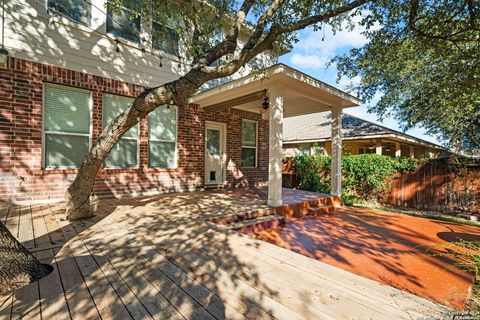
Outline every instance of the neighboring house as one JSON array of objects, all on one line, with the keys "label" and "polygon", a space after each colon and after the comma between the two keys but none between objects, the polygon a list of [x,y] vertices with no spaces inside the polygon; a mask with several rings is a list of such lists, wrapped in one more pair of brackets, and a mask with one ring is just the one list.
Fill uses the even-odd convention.
[{"label": "neighboring house", "polygon": [[[347,114],[342,114],[342,154],[349,155],[372,153],[386,155],[394,157],[408,157],[413,158],[436,157],[447,150],[443,147],[409,135]],[[284,156],[292,156],[300,152],[312,153],[315,145],[320,152],[331,155],[331,112],[322,112],[318,113],[288,118],[284,119],[283,136]]]},{"label": "neighboring house", "polygon": [[[72,181],[87,152],[106,124],[118,114],[147,86],[157,86],[180,77],[188,66],[180,59],[182,48],[173,29],[143,17],[132,18],[131,11],[136,9],[136,1],[127,1],[119,14],[105,9],[105,0],[80,1],[48,0],[12,0],[4,2],[2,42],[5,49],[0,54],[0,200],[13,202],[62,200],[65,191]],[[98,174],[92,192],[93,197],[128,196],[200,189],[205,187],[269,185],[268,205],[281,205],[281,130],[283,117],[333,110],[338,123],[343,108],[356,106],[361,102],[352,96],[284,65],[273,65],[259,74],[248,75],[248,69],[234,75],[233,80],[197,94],[184,106],[161,106],[129,131],[114,148]],[[332,179],[333,194],[340,193],[340,180]],[[164,27],[161,40],[147,31]],[[339,136],[340,130],[332,128],[333,135]]]}]

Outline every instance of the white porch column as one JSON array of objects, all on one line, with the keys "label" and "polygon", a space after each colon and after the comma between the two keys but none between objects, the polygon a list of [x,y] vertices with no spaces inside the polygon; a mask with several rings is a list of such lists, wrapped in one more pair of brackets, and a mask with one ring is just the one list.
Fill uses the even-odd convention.
[{"label": "white porch column", "polygon": [[276,86],[269,87],[269,99],[270,103],[269,112],[269,169],[268,196],[267,205],[270,206],[277,207],[282,205],[282,152],[283,118],[283,106],[284,102],[283,97]]},{"label": "white porch column", "polygon": [[341,127],[341,123],[342,107],[331,107],[332,117],[332,125],[331,129],[332,143],[332,153],[331,176],[331,194],[335,196],[341,196],[341,181],[342,175],[341,164],[342,150]]},{"label": "white porch column", "polygon": [[376,154],[378,155],[382,155],[382,144],[381,140],[377,140],[376,145]]},{"label": "white porch column", "polygon": [[409,147],[409,157],[413,159],[414,157],[414,148],[411,144]]},{"label": "white porch column", "polygon": [[401,156],[401,147],[400,143],[396,142],[395,145],[395,156],[396,158],[400,158]]}]

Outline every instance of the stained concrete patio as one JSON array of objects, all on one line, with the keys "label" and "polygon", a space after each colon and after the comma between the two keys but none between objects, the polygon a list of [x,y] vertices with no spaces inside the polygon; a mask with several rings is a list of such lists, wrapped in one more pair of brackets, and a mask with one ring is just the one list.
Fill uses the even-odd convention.
[{"label": "stained concrete patio", "polygon": [[470,289],[475,279],[474,270],[470,273],[457,267],[459,260],[455,260],[449,252],[464,250],[450,243],[461,240],[472,241],[480,241],[480,228],[448,222],[408,216],[377,210],[344,207],[336,210],[335,215],[298,219],[290,219],[284,226],[251,234],[255,238],[270,242],[301,254],[360,275],[457,309],[463,310]]},{"label": "stained concrete patio", "polygon": [[2,294],[0,302],[0,319],[16,319],[20,317],[31,319],[238,319],[414,319],[424,316],[440,316],[446,309],[432,302],[262,241],[256,240],[229,230],[221,229],[206,221],[211,217],[266,208],[261,198],[220,191],[175,194],[119,200],[103,200],[99,202],[97,215],[91,219],[75,222],[65,221],[63,204],[25,206],[3,205],[0,210],[0,220],[28,247],[43,261],[54,265],[55,269],[48,277],[10,294]]}]

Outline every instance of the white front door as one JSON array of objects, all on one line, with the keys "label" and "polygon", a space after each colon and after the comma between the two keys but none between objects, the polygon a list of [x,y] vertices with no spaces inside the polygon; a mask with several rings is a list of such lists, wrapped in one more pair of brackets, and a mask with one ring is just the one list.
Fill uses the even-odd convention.
[{"label": "white front door", "polygon": [[206,121],[205,144],[205,185],[210,186],[224,186],[226,179],[226,124],[214,122]]}]

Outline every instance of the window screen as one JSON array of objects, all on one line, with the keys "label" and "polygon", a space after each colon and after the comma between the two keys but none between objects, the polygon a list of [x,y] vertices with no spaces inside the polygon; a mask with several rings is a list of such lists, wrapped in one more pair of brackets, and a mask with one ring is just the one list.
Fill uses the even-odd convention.
[{"label": "window screen", "polygon": [[90,4],[84,0],[48,0],[48,8],[53,11],[67,17],[68,18],[88,26],[90,25],[91,15]]},{"label": "window screen", "polygon": [[177,34],[174,29],[164,26],[156,22],[153,22],[152,27],[153,27],[152,40],[152,46],[154,49],[161,50],[174,55],[179,55],[178,47],[179,39],[178,34]]},{"label": "window screen", "polygon": [[50,84],[46,84],[44,88],[44,115],[43,120],[44,138],[44,168],[79,168],[89,150],[90,133],[91,113],[90,107],[91,103],[90,91]]},{"label": "window screen", "polygon": [[149,167],[170,168],[175,168],[177,165],[177,106],[160,106],[154,111],[150,113],[148,118],[149,138]]},{"label": "window screen", "polygon": [[257,160],[256,161],[257,153],[257,121],[245,120],[245,118],[242,122],[242,167],[255,167]]},{"label": "window screen", "polygon": [[[138,167],[138,147],[139,135],[139,125],[137,124],[124,134],[122,138],[113,148],[108,158],[105,160],[104,165],[107,168],[133,168]],[[126,97],[109,94],[104,94],[103,99],[103,111],[102,120],[103,128],[123,111],[132,103],[134,99]]]},{"label": "window screen", "polygon": [[107,17],[106,28],[107,32],[115,36],[119,37],[138,43],[140,42],[140,30],[141,18],[139,13],[141,12],[141,5],[140,1],[130,0],[124,0],[119,10],[113,10],[109,7],[107,10]]}]

